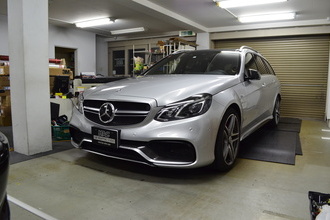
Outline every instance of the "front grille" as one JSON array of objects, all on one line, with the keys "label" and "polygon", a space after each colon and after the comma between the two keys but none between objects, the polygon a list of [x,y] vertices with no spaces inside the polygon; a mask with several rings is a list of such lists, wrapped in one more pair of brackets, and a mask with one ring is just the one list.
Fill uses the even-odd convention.
[{"label": "front grille", "polygon": [[[147,116],[150,111],[150,105],[146,103],[126,102],[115,101],[93,100],[84,100],[84,113],[86,118],[96,123],[103,125],[109,126],[130,125],[137,124],[143,121]],[[102,122],[99,117],[99,113],[100,107],[105,103],[111,103],[114,107],[115,111],[113,120],[111,122],[105,123]]]}]

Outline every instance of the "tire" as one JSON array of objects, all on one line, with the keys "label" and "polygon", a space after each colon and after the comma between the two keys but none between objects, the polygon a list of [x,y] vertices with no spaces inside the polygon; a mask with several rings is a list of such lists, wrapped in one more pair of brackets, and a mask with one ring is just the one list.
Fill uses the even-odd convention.
[{"label": "tire", "polygon": [[0,213],[0,219],[3,220],[10,220],[10,209],[9,204],[7,198],[7,196],[6,196],[3,202],[2,207]]},{"label": "tire", "polygon": [[224,115],[220,125],[217,137],[215,148],[215,160],[213,164],[213,168],[219,171],[223,172],[228,171],[234,166],[237,156],[239,147],[240,139],[240,117],[235,109],[230,108]]},{"label": "tire", "polygon": [[272,115],[273,115],[273,119],[270,121],[270,125],[273,127],[277,127],[278,124],[280,119],[280,99],[281,98],[277,97],[275,103]]}]

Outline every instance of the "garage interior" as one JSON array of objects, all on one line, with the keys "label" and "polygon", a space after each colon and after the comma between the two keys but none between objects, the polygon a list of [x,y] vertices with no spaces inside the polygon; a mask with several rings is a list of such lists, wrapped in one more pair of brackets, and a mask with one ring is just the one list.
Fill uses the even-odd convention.
[{"label": "garage interior", "polygon": [[[224,9],[214,0],[134,0],[130,1],[110,0],[84,1],[70,0],[18,0],[12,1],[0,0],[0,56],[13,58],[3,61],[0,86],[6,91],[2,97],[0,131],[8,135],[13,148],[7,190],[12,219],[231,219],[311,219],[309,191],[330,193],[330,76],[330,2],[326,0],[309,1],[305,0],[290,0],[270,5],[250,6]],[[292,163],[280,163],[250,159],[243,156],[239,157],[235,167],[227,173],[217,173],[207,168],[191,169],[163,169],[102,157],[73,148],[68,140],[53,140],[49,102],[56,103],[60,106],[59,114],[70,117],[72,106],[70,99],[56,97],[50,90],[49,59],[65,59],[65,64],[72,77],[94,74],[108,78],[124,78],[134,75],[133,56],[141,56],[149,65],[167,55],[160,50],[168,45],[173,49],[207,49],[240,48],[243,44],[254,48],[266,57],[272,65],[282,85],[281,117],[299,120],[298,136],[301,153],[296,154]],[[294,20],[239,23],[240,16],[265,13],[295,12]],[[111,18],[112,24],[86,28],[75,27],[76,22],[101,17]],[[71,86],[73,91],[103,83],[87,79],[85,85]],[[140,31],[135,33],[117,34],[113,31],[132,29]],[[262,137],[254,136],[252,142]]]}]

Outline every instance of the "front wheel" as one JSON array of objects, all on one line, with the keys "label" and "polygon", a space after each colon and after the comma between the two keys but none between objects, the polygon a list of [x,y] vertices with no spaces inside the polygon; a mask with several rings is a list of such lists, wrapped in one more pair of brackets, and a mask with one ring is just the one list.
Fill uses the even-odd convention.
[{"label": "front wheel", "polygon": [[271,122],[270,121],[271,125],[271,126],[276,127],[278,124],[280,120],[280,99],[281,98],[277,97],[275,103],[273,111],[273,118]]},{"label": "front wheel", "polygon": [[240,121],[238,113],[235,109],[229,109],[225,114],[221,122],[217,137],[215,148],[215,160],[213,166],[216,170],[223,171],[228,171],[233,167],[237,157],[239,147],[240,139]]}]

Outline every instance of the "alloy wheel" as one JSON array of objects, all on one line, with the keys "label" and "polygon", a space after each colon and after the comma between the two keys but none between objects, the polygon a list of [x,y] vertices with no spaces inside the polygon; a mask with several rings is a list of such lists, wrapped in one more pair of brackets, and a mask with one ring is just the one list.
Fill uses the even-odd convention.
[{"label": "alloy wheel", "polygon": [[274,118],[275,124],[278,124],[280,119],[280,102],[278,98],[277,98],[274,109]]},{"label": "alloy wheel", "polygon": [[235,114],[231,114],[227,119],[225,125],[223,133],[223,154],[224,162],[229,166],[233,164],[235,162],[238,150],[240,133],[239,135],[239,121],[236,115]]}]

